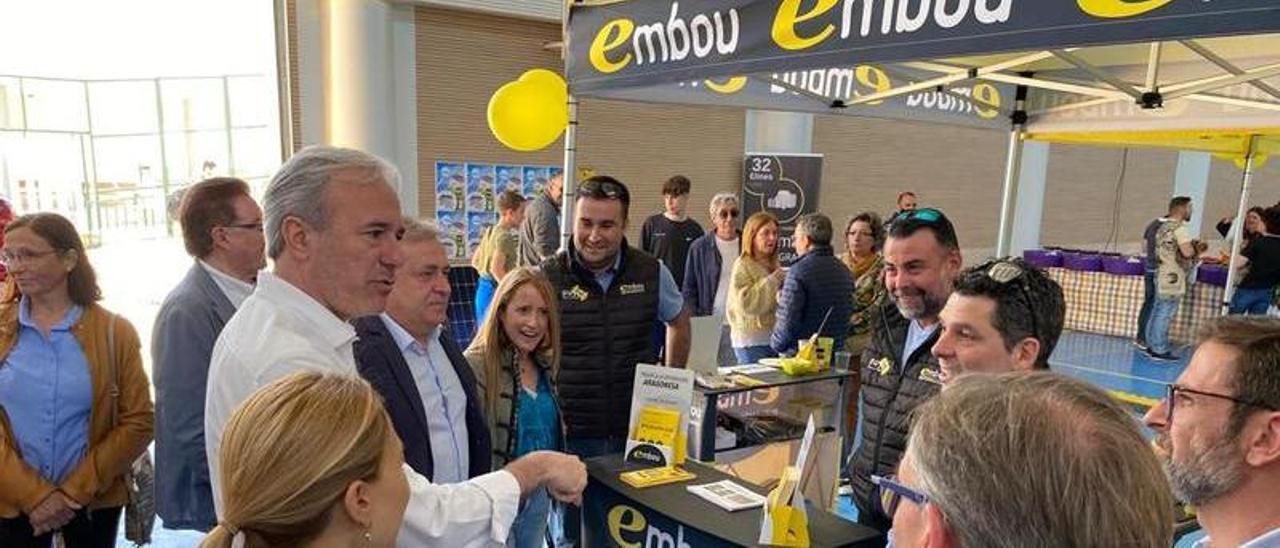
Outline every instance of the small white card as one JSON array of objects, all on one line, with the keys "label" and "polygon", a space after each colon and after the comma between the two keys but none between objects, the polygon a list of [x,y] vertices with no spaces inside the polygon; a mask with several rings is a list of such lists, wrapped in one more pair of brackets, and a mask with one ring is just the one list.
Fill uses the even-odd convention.
[{"label": "small white card", "polygon": [[707,484],[688,486],[688,491],[730,512],[763,506],[766,501],[766,497],[749,490],[742,486],[730,480],[721,481]]}]

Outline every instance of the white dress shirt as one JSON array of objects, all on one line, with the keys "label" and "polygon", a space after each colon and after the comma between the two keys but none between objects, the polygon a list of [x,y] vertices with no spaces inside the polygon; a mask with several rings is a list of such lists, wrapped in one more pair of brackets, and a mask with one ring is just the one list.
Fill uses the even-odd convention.
[{"label": "white dress shirt", "polygon": [[469,473],[469,442],[466,418],[467,395],[450,359],[439,341],[441,330],[438,326],[427,337],[427,345],[423,345],[389,315],[383,312],[381,319],[396,343],[409,368],[422,403],[427,424],[433,464],[433,481],[438,484],[457,483],[467,481]]},{"label": "white dress shirt", "polygon": [[[351,325],[343,321],[310,296],[278,277],[264,271],[259,274],[257,287],[224,328],[215,345],[211,359],[205,415],[206,445],[215,504],[221,514],[218,449],[225,426],[233,411],[258,388],[297,370],[309,369],[358,375],[352,347],[357,334]],[[405,465],[411,495],[396,544],[403,547],[438,546],[452,548],[501,545],[505,543],[520,502],[520,487],[514,476],[502,470],[458,484],[446,485],[434,484]]]},{"label": "white dress shirt", "polygon": [[202,260],[197,259],[198,263],[209,273],[214,282],[228,299],[234,307],[238,309],[242,304],[253,292],[254,286],[221,271]]},{"label": "white dress shirt", "polygon": [[[1239,548],[1280,548],[1280,528],[1276,528],[1239,546]],[[1207,537],[1200,540],[1196,543],[1194,548],[1211,548],[1212,539]]]}]

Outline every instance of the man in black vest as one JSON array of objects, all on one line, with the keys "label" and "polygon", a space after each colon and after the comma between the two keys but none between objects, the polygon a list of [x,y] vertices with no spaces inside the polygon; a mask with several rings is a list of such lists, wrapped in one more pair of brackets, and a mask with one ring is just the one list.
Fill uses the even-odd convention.
[{"label": "man in black vest", "polygon": [[887,228],[887,240],[884,247],[884,282],[892,301],[881,309],[871,343],[862,356],[861,385],[864,410],[861,416],[862,441],[852,458],[850,473],[860,523],[885,532],[891,527],[890,518],[883,513],[876,487],[871,480],[871,475],[892,476],[905,451],[911,412],[919,405],[937,393],[941,386],[941,368],[930,351],[939,336],[939,315],[952,291],[955,279],[962,267],[962,259],[953,225],[938,209],[926,208],[899,213]]},{"label": "man in black vest", "polygon": [[[583,458],[622,452],[626,440],[636,363],[656,363],[657,352],[651,336],[655,320],[667,324],[666,365],[684,367],[690,348],[690,320],[679,287],[668,269],[652,256],[628,245],[624,236],[630,200],[628,188],[610,176],[594,176],[580,183],[575,194],[574,236],[568,247],[540,265],[560,297],[562,354],[557,383],[567,434],[567,451]],[[566,534],[574,541],[580,531],[574,511],[566,515]]]}]

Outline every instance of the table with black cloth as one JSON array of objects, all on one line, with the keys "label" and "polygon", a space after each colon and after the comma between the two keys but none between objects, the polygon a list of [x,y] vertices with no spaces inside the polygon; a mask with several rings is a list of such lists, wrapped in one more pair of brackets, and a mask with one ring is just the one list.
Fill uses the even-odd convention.
[{"label": "table with black cloth", "polygon": [[[687,461],[682,467],[698,476],[692,480],[640,489],[633,488],[619,479],[619,473],[647,467],[626,464],[621,455],[587,459],[589,482],[584,495],[583,522],[584,545],[588,547],[619,546],[636,546],[650,548],[695,548],[707,546],[757,546],[763,510],[759,508],[729,512],[687,491],[687,486],[704,484],[729,479],[762,495],[767,495],[767,490],[732,477],[695,461]],[[884,539],[881,533],[810,506],[808,512],[811,547],[866,547],[883,545]]]}]

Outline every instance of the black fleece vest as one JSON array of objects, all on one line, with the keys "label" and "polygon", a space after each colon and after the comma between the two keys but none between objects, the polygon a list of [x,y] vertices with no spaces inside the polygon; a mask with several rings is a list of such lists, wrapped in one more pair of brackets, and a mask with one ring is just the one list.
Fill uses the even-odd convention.
[{"label": "black fleece vest", "polygon": [[659,262],[652,257],[627,245],[624,240],[619,269],[609,288],[600,288],[592,272],[572,260],[572,247],[543,262],[541,268],[546,273],[559,297],[562,327],[561,332],[562,356],[557,382],[562,410],[569,438],[626,437],[636,363],[657,363],[653,337],[659,304]]}]

